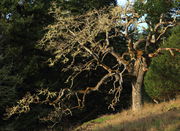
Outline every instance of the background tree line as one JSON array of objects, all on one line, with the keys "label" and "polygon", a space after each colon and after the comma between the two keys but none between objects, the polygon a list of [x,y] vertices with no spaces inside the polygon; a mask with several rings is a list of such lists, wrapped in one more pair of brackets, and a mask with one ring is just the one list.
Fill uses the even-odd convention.
[{"label": "background tree line", "polygon": [[[7,128],[7,130],[26,130],[28,126],[32,130],[39,128],[46,127],[47,124],[53,124],[53,122],[48,121],[45,123],[38,119],[48,114],[53,110],[51,106],[44,104],[37,105],[35,104],[31,104],[32,107],[30,112],[23,114],[14,116],[7,120],[3,120],[6,109],[8,106],[12,106],[28,92],[32,94],[41,89],[48,89],[52,92],[57,92],[61,88],[69,87],[69,85],[64,83],[68,77],[73,71],[70,71],[65,73],[60,69],[63,69],[65,65],[58,61],[53,66],[49,66],[47,62],[48,58],[56,58],[52,50],[43,50],[37,47],[38,40],[39,42],[47,31],[43,28],[57,21],[55,19],[48,11],[51,6],[51,1],[47,0],[25,0],[20,1],[2,0],[0,3],[0,27],[1,31],[0,46],[0,98],[1,131]],[[179,57],[178,55],[174,57],[166,53],[153,59],[148,72],[145,78],[145,91],[150,97],[159,101],[173,97],[179,93],[178,85],[179,81],[177,76],[179,75]],[[75,124],[78,122],[83,122],[93,118],[101,114],[116,112],[130,107],[131,103],[131,94],[132,88],[129,82],[133,78],[129,77],[124,77],[123,87],[124,87],[121,93],[120,102],[118,102],[114,111],[107,108],[114,95],[108,94],[109,87],[112,87],[107,84],[107,88],[103,89],[99,92],[94,92],[89,94],[86,99],[85,106],[83,109],[74,111],[73,116],[62,117],[60,126],[69,126],[65,124]],[[140,1],[137,1],[134,6],[135,10],[140,14],[147,15],[146,20],[147,24],[149,22],[148,29],[141,33],[138,32],[133,36],[135,40],[143,37],[151,31],[151,25],[152,29],[157,21],[158,21],[161,14],[165,14],[163,19],[168,21],[176,10],[177,3],[173,3],[161,0],[159,1],[150,0],[144,4]],[[54,0],[63,11],[63,16],[77,16],[94,9],[100,9],[106,6],[112,5],[110,6],[116,5],[116,1],[96,0],[92,1],[74,0],[67,1],[63,0]],[[75,86],[84,87],[88,85],[93,85],[97,83],[99,79],[96,75],[100,77],[107,72],[98,67],[97,71],[85,72],[74,80]],[[179,26],[172,31],[167,33],[166,34],[163,40],[166,42],[159,41],[162,47],[179,48],[178,40]],[[126,44],[128,40],[124,37],[115,37],[109,40],[115,48],[115,51],[119,53],[123,52],[127,49]],[[110,64],[109,67],[115,63],[114,59],[109,55],[104,62]],[[104,39],[104,34],[99,34],[98,39]],[[79,57],[77,61],[83,64],[83,59]],[[133,32],[133,26],[128,30]],[[119,30],[124,30],[124,29],[118,26]],[[166,80],[168,75],[171,79]],[[56,117],[55,122],[59,121]],[[166,61],[163,67],[162,63]],[[85,116],[83,119],[79,116]],[[152,49],[147,49],[153,52]],[[166,68],[166,73],[163,72]],[[110,32],[113,34],[113,30]]]}]

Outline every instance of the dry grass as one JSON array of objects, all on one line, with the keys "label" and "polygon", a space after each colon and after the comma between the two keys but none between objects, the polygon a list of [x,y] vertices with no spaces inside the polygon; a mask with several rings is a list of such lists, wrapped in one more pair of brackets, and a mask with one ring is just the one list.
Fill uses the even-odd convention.
[{"label": "dry grass", "polygon": [[143,109],[141,111],[135,112],[134,112],[130,110],[124,111],[120,113],[113,115],[106,115],[96,119],[88,122],[75,129],[74,131],[180,131],[180,99],[174,101],[166,102],[159,104],[145,104]]}]

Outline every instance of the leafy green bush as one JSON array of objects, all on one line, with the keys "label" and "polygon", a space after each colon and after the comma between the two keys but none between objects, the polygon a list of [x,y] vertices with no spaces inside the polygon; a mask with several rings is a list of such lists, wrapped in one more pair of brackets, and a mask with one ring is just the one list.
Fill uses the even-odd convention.
[{"label": "leafy green bush", "polygon": [[[151,64],[147,73],[144,80],[145,88],[145,90],[152,99],[160,100],[166,100],[171,98],[178,94],[180,90],[180,66],[180,53],[176,52],[174,52],[175,56],[173,56],[167,51],[162,51],[163,54],[156,57],[152,59]],[[169,48],[176,48],[180,49],[180,26],[177,26],[177,27],[173,29],[171,35],[167,40],[167,41],[162,44],[161,47],[162,48],[168,47]]]}]

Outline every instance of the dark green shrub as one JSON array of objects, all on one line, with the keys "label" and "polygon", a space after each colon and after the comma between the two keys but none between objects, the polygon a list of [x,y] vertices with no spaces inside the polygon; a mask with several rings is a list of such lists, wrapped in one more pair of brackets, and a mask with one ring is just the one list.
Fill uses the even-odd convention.
[{"label": "dark green shrub", "polygon": [[[166,100],[171,98],[178,94],[180,90],[180,53],[176,52],[174,52],[176,56],[172,56],[168,51],[162,51],[163,54],[156,57],[152,59],[151,64],[147,73],[144,80],[145,90],[149,96],[153,99],[160,100]],[[168,38],[166,42],[162,43],[161,48],[166,48],[164,47],[171,48],[176,48],[180,49],[180,26],[177,26],[177,27],[173,29],[171,34],[169,38]]]}]

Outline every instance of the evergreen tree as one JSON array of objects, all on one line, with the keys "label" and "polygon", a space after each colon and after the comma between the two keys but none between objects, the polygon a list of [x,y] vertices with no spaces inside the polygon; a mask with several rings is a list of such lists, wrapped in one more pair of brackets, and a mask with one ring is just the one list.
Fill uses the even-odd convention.
[{"label": "evergreen tree", "polygon": [[[125,8],[116,7],[114,8],[107,8],[103,10],[89,12],[86,14],[75,16],[70,15],[66,16],[62,15],[62,10],[55,6],[54,11],[56,22],[48,26],[48,31],[40,42],[40,45],[47,50],[52,51],[55,55],[55,57],[49,59],[50,66],[56,65],[56,63],[61,62],[64,67],[62,71],[67,71],[69,76],[67,80],[70,84],[67,88],[62,88],[57,92],[53,92],[47,89],[41,90],[32,95],[28,94],[21,99],[15,109],[10,107],[11,114],[6,114],[9,116],[22,112],[28,112],[32,103],[37,103],[37,98],[39,103],[47,103],[55,109],[43,120],[48,120],[56,122],[56,120],[63,120],[64,116],[72,113],[72,110],[85,107],[85,98],[92,92],[96,92],[101,91],[101,87],[107,87],[108,92],[114,95],[112,103],[108,106],[114,109],[115,104],[119,102],[122,89],[123,78],[127,75],[131,77],[132,93],[132,107],[134,111],[139,110],[142,106],[142,86],[145,73],[148,69],[150,59],[160,53],[162,50],[157,48],[162,37],[169,27],[175,26],[175,21],[170,21],[166,22],[166,19],[161,19],[165,22],[160,21],[156,23],[152,29],[140,39],[136,38],[138,37],[136,27],[137,23],[141,17],[134,10],[132,6]],[[126,49],[119,51],[116,50],[117,46],[112,39],[120,36],[125,39]],[[77,85],[80,78],[87,79],[86,74],[95,72],[96,73],[94,74],[100,78],[96,81],[88,83],[84,80],[81,85]],[[153,52],[146,51],[147,46],[153,47]],[[177,48],[171,49],[167,48],[166,50],[180,51]],[[98,76],[99,70],[103,70],[101,74]],[[40,96],[44,94],[44,99]],[[24,106],[28,108],[23,109]],[[157,44],[157,47],[153,46]],[[78,100],[75,102],[72,100]]]},{"label": "evergreen tree", "polygon": [[[16,1],[8,0],[2,0],[0,3],[0,8],[1,16],[0,23],[2,38],[0,42],[1,52],[1,56],[2,58],[0,62],[0,77],[1,81],[0,83],[1,97],[0,101],[1,113],[1,118],[3,118],[3,114],[6,107],[12,105],[15,101],[23,96],[26,91],[32,92],[39,88],[43,87],[47,81],[47,76],[48,70],[47,72],[48,67],[45,63],[45,58],[50,54],[36,48],[36,44],[43,34],[44,32],[42,28],[53,21],[53,18],[49,15],[47,11],[50,5],[50,0],[40,0],[36,1],[26,0],[14,0]],[[30,119],[23,117],[18,118],[19,121],[13,121],[8,124],[8,123],[1,122],[2,126],[10,126],[9,124],[13,125],[16,130],[20,130],[21,126],[17,126],[22,122],[22,118],[26,121],[26,125]],[[29,123],[32,127],[34,121],[39,118],[35,114]],[[42,72],[41,70],[46,70]]]},{"label": "evergreen tree", "polygon": [[75,14],[73,15],[81,14],[93,9],[98,9],[108,6],[113,5],[114,7],[117,3],[116,0],[61,0],[61,4],[60,2],[59,5],[63,10],[65,10],[69,11],[70,14]]},{"label": "evergreen tree", "polygon": [[[0,0],[0,30],[1,28],[0,37],[0,88],[0,105],[1,119],[4,113],[7,106],[11,106],[14,102],[22,97],[27,92],[33,93],[37,89],[50,87],[53,90],[57,90],[64,80],[61,73],[59,71],[59,65],[54,67],[48,67],[46,62],[47,58],[54,56],[50,52],[46,52],[41,50],[36,47],[38,41],[43,35],[45,31],[43,28],[53,22],[54,20],[51,14],[48,14],[48,10],[51,5],[51,2],[55,2],[59,4],[59,6],[65,10],[69,10],[71,14],[81,14],[91,9],[103,7],[109,5],[116,2],[114,0],[110,1],[106,0],[107,1],[92,1],[74,0],[70,1],[62,0],[52,0],[54,1],[46,0]],[[42,114],[48,112],[49,108],[36,107],[29,113],[31,114],[24,115],[18,118],[19,121],[13,121],[13,123],[7,123],[1,122],[1,125],[5,125],[7,126],[12,125],[17,130],[24,130],[25,126],[32,127],[36,127],[37,120],[39,116],[36,114]],[[23,123],[24,126],[19,126]]]},{"label": "evergreen tree", "polygon": [[[144,83],[145,85],[145,90],[149,96],[153,99],[160,101],[164,100],[168,100],[175,97],[177,95],[178,95],[180,90],[179,89],[180,81],[178,76],[180,76],[180,57],[179,53],[175,53],[174,55],[176,56],[172,56],[169,52],[165,51],[167,52],[162,52],[164,53],[160,55],[155,58],[153,58],[149,69],[145,77]],[[178,44],[180,40],[179,35],[180,37],[180,26],[177,26],[177,27],[173,29],[172,33],[168,39],[168,40],[163,43],[162,42],[160,48],[167,48],[165,47],[172,48],[180,48],[180,44]]]},{"label": "evergreen tree", "polygon": [[147,22],[148,26],[153,26],[157,23],[159,22],[159,18],[162,17],[162,19],[166,18],[166,20],[172,19],[172,13],[174,13],[177,11],[175,10],[178,6],[178,2],[177,1],[163,0],[137,0],[134,5],[135,10],[140,14],[145,16],[146,24]]}]

